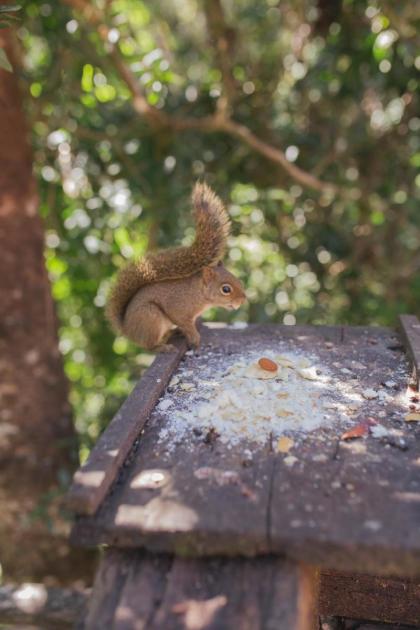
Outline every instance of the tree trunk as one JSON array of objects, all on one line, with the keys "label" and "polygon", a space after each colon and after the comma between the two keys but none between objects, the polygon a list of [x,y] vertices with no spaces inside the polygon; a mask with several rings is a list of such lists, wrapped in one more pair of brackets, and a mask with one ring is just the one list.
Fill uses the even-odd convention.
[{"label": "tree trunk", "polygon": [[15,69],[13,74],[0,70],[0,363],[0,561],[5,575],[11,580],[41,579],[47,575],[64,576],[68,573],[67,521],[60,513],[62,491],[77,462],[77,448],[68,399],[68,389],[57,341],[57,323],[43,256],[43,226],[37,210],[37,192],[32,170],[31,157],[18,86],[16,43],[9,28],[0,31],[0,47],[4,47]]}]

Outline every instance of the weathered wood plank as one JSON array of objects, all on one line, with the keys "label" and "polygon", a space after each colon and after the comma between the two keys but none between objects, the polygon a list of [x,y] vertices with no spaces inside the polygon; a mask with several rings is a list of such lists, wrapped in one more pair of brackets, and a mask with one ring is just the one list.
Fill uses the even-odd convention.
[{"label": "weathered wood plank", "polygon": [[412,366],[412,373],[413,381],[418,390],[420,383],[420,322],[416,316],[408,315],[401,315],[399,318],[401,332]]},{"label": "weathered wood plank", "polygon": [[420,580],[406,580],[345,573],[340,573],[333,571],[323,571],[321,575],[320,598],[319,611],[321,615],[329,616],[352,617],[407,625],[420,623]]},{"label": "weathered wood plank", "polygon": [[85,464],[77,471],[67,497],[67,504],[73,511],[83,514],[94,514],[107,493],[125,459],[144,426],[149,415],[167,384],[187,348],[185,340],[177,339],[174,343],[176,351],[158,355],[98,441]]},{"label": "weathered wood plank", "polygon": [[[193,458],[189,452],[177,449],[171,462],[165,461],[164,467],[159,451],[155,448],[156,432],[151,429],[142,439],[133,467],[129,471],[127,481],[121,485],[121,491],[114,493],[100,509],[96,519],[79,519],[72,534],[73,542],[93,544],[99,540],[112,545],[135,547],[145,544],[148,549],[156,551],[173,551],[180,554],[224,554],[229,552],[250,555],[268,552],[269,546],[266,533],[267,510],[269,499],[269,480],[274,462],[271,454],[267,452],[265,457],[254,463],[252,467],[241,468],[240,485],[234,481],[221,486],[211,480],[204,480],[198,487],[194,471],[207,467],[213,467],[216,459],[218,471],[237,471],[241,465],[236,455],[202,443]],[[166,481],[164,486],[158,490],[136,487],[147,471],[164,471]]]},{"label": "weathered wood plank", "polygon": [[[275,459],[268,444],[254,459],[251,467],[244,467],[242,450],[230,450],[219,443],[209,444],[201,437],[197,438],[197,445],[193,453],[179,444],[169,457],[157,443],[161,422],[160,414],[155,412],[139,444],[131,466],[119,480],[118,492],[112,493],[99,511],[96,519],[82,519],[76,524],[72,538],[75,543],[95,544],[99,540],[104,543],[132,546],[142,545],[147,538],[147,548],[159,551],[174,551],[179,553],[222,554],[228,552],[250,555],[267,552],[270,547],[267,531],[267,522],[270,485]],[[217,329],[203,335],[204,349],[211,346],[224,354],[240,352],[252,342],[273,344],[275,339],[291,338],[298,347],[318,343],[330,353],[324,342],[338,342],[341,337],[341,327],[265,327],[256,326],[234,334],[227,329]],[[152,489],[139,482],[146,472],[164,470],[165,482],[161,488]],[[194,472],[207,467],[226,475],[227,482],[216,483],[213,478],[199,480]],[[185,365],[199,371],[196,357],[188,357]],[[228,481],[230,472],[233,477]]]},{"label": "weathered wood plank", "polygon": [[396,624],[398,625],[392,625],[384,623],[372,622],[364,620],[352,618],[332,617],[320,617],[320,630],[419,630],[419,626],[411,626]]},{"label": "weathered wood plank", "polygon": [[87,614],[82,626],[83,630],[90,628],[112,628],[112,623],[108,623],[108,620],[112,619],[124,585],[131,568],[130,555],[112,549],[105,552],[105,556],[102,560],[96,573],[92,593],[89,601]]},{"label": "weathered wood plank", "polygon": [[[91,606],[84,630],[100,630],[111,627],[115,630],[185,630],[193,628],[205,628],[209,630],[226,630],[231,627],[246,630],[315,630],[316,604],[318,588],[318,575],[313,569],[299,567],[285,560],[271,556],[251,560],[242,558],[230,559],[185,559],[166,556],[153,556],[148,553],[120,551],[105,555],[99,573],[109,575],[117,573],[114,578],[113,598],[109,597],[111,580],[104,583],[98,579],[95,583]],[[124,584],[120,583],[121,567],[126,569]]]},{"label": "weathered wood plank", "polygon": [[[321,448],[327,459],[321,464],[314,460],[315,443],[311,440],[292,472],[285,471],[279,463],[274,478],[271,514],[273,550],[287,543],[290,557],[301,557],[306,554],[310,561],[320,566],[352,571],[386,574],[415,575],[420,573],[420,476],[418,470],[419,444],[417,438],[418,428],[408,427],[402,422],[405,412],[396,399],[391,405],[377,407],[378,412],[386,410],[386,418],[373,417],[382,425],[400,431],[404,441],[400,443],[384,438],[343,442],[330,436]],[[389,379],[395,381],[395,395],[404,393],[406,383],[395,371],[397,355],[401,353],[390,349],[396,344],[393,332],[372,328],[365,329],[345,327],[340,349],[343,365],[350,366],[360,363],[369,367],[360,373],[364,388],[377,390],[380,383]]]},{"label": "weathered wood plank", "polygon": [[[413,575],[420,573],[420,460],[419,425],[403,422],[406,409],[400,400],[406,387],[407,369],[399,338],[390,330],[331,327],[288,327],[256,326],[240,331],[229,329],[213,330],[205,336],[204,347],[231,359],[258,344],[268,348],[287,342],[291,349],[316,353],[331,373],[339,374],[345,368],[345,379],[355,379],[360,390],[368,388],[393,392],[391,402],[371,401],[367,407],[383,427],[398,433],[346,442],[340,440],[342,429],[334,424],[299,438],[293,450],[296,462],[290,467],[282,454],[274,454],[268,445],[254,450],[252,466],[243,466],[243,445],[229,449],[218,440],[209,443],[201,436],[191,436],[190,444],[174,443],[169,453],[158,437],[166,419],[157,409],[152,413],[130,462],[121,473],[117,483],[94,517],[79,517],[73,532],[73,542],[84,545],[107,544],[131,547],[143,546],[151,550],[202,555],[253,555],[270,552],[288,555],[294,559],[330,568],[382,574]],[[198,375],[207,360],[200,355],[188,355],[183,366]],[[145,478],[157,470],[162,482],[147,485]],[[201,467],[216,472],[207,478],[195,474]],[[355,412],[354,424],[366,419]]]},{"label": "weathered wood plank", "polygon": [[129,567],[129,572],[119,598],[112,615],[116,629],[125,630],[132,628],[139,630],[148,630],[165,595],[170,574],[173,568],[175,557],[165,554],[155,554],[136,552],[132,554],[125,554]]}]

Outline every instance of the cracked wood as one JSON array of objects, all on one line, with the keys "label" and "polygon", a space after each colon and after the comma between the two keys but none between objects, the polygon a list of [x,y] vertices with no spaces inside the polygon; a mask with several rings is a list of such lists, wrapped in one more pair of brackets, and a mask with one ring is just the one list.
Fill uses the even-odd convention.
[{"label": "cracked wood", "polygon": [[[153,412],[142,436],[128,463],[94,517],[79,517],[73,532],[73,542],[83,545],[108,544],[195,555],[256,555],[269,552],[287,555],[294,559],[330,568],[388,574],[413,575],[420,572],[420,547],[419,524],[420,496],[418,427],[400,421],[405,414],[397,398],[398,392],[404,391],[407,376],[395,374],[395,399],[385,407],[387,416],[380,423],[404,431],[404,449],[383,439],[372,438],[346,443],[340,441],[340,430],[332,425],[301,437],[293,452],[298,461],[292,466],[286,466],[283,455],[273,453],[269,447],[254,451],[253,466],[243,467],[242,447],[228,448],[216,439],[209,442],[200,439],[192,450],[182,443],[176,444],[168,454],[157,438],[164,419],[157,409]],[[203,337],[204,344],[230,356],[240,353],[258,340],[267,347],[287,338],[294,350],[300,349],[316,353],[327,367],[363,363],[367,369],[359,371],[360,387],[375,388],[394,371],[395,363],[403,354],[400,340],[393,331],[379,328],[251,326],[244,330],[219,329],[206,332]],[[220,485],[209,479],[196,478],[193,471],[204,467],[233,472],[232,482]],[[162,470],[165,478],[161,487],[145,487],[139,482],[144,472]],[[197,358],[191,354],[185,358],[185,367],[194,370]]]}]

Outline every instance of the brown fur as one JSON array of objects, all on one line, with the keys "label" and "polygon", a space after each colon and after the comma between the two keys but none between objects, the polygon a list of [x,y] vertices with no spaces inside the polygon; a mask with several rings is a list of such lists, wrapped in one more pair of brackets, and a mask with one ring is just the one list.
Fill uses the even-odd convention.
[{"label": "brown fur", "polygon": [[[129,264],[119,272],[107,304],[106,314],[113,327],[143,347],[150,349],[162,344],[169,335],[171,329],[177,327],[184,333],[191,345],[199,345],[199,336],[194,323],[198,315],[210,306],[217,305],[233,308],[238,306],[246,299],[241,283],[222,266],[213,267],[223,258],[230,229],[230,221],[222,202],[206,184],[196,183],[192,197],[196,227],[195,242],[189,247],[178,247],[151,253],[138,261]],[[232,287],[231,293],[225,296],[221,291],[221,286],[226,283]]]},{"label": "brown fur", "polygon": [[[203,311],[212,306],[220,306],[231,309],[239,307],[245,301],[245,296],[241,283],[221,265],[214,267],[206,267],[201,271],[187,278],[168,280],[146,286],[139,290],[130,302],[127,308],[122,327],[123,334],[142,347],[149,349],[160,347],[164,344],[174,328],[178,328],[185,336],[190,346],[198,347],[200,340],[200,336],[196,328],[196,319]],[[232,292],[228,295],[223,294],[220,287],[228,283],[232,288]]]}]

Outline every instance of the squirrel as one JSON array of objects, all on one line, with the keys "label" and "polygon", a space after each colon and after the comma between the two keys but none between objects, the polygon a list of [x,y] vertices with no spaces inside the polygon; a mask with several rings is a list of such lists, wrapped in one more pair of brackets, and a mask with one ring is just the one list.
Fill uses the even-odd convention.
[{"label": "squirrel", "polygon": [[106,316],[115,330],[146,350],[168,351],[173,349],[172,345],[166,343],[174,329],[178,329],[185,336],[190,347],[199,347],[200,336],[196,326],[197,317],[209,307],[220,306],[229,309],[239,308],[246,298],[242,283],[225,268],[222,262],[230,232],[230,219],[220,198],[205,183],[195,183],[192,195],[193,214],[196,228],[195,240],[191,246],[181,246],[147,254],[144,258],[130,263],[119,272],[110,293],[106,308]]}]

